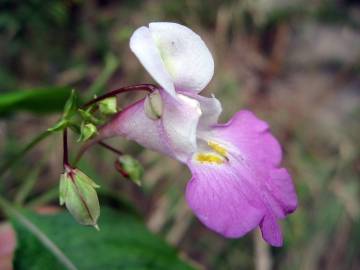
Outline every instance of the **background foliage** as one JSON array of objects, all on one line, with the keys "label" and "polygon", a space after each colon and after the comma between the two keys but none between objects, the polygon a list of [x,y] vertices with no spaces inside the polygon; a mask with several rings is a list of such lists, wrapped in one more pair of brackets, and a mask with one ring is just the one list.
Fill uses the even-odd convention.
[{"label": "background foliage", "polygon": [[[174,250],[153,236],[125,213],[124,204],[145,218],[147,227],[177,249],[190,267],[212,269],[360,269],[360,219],[359,215],[360,129],[360,8],[357,1],[343,0],[297,0],[217,1],[183,0],[169,1],[55,0],[49,1],[33,0],[19,1],[1,0],[0,5],[0,155],[1,165],[12,157],[27,143],[38,134],[54,124],[59,117],[55,112],[60,112],[67,92],[73,87],[85,98],[125,85],[152,81],[128,48],[128,40],[133,30],[152,21],[173,21],[186,24],[205,39],[215,58],[215,75],[204,94],[214,93],[223,103],[224,111],[221,118],[224,122],[240,108],[248,108],[270,123],[273,131],[284,147],[285,163],[292,173],[299,194],[300,208],[282,224],[285,232],[285,246],[280,249],[271,249],[261,241],[257,232],[237,240],[227,240],[207,230],[196,220],[184,201],[184,189],[189,173],[176,162],[118,138],[110,142],[138,159],[146,167],[142,189],[126,180],[113,168],[114,156],[95,146],[79,165],[101,185],[100,196],[101,204],[114,210],[105,210],[99,221],[119,224],[114,231],[114,239],[95,244],[107,250],[114,242],[112,253],[105,252],[102,256],[109,259],[109,269],[119,267],[121,255],[118,244],[127,242],[120,236],[129,218],[130,230],[126,237],[138,237],[139,245],[146,244],[151,256],[156,248],[166,246],[153,264],[172,259],[184,269]],[[36,209],[57,204],[57,188],[61,165],[61,138],[55,134],[45,140],[0,179],[0,194],[20,207]],[[71,239],[70,234],[79,230],[79,243],[91,230],[74,224],[66,212],[51,217],[35,218],[33,212],[24,212],[52,239],[66,251],[64,241]],[[18,256],[39,248],[37,243],[16,224],[19,232],[20,245],[15,258],[17,269],[24,269]],[[75,258],[92,251],[88,243],[71,252]],[[151,260],[129,269],[162,269],[149,264]],[[124,95],[119,103],[124,106],[137,97]],[[88,257],[86,262],[101,263],[101,255]],[[132,257],[138,253],[129,247],[127,251]],[[25,250],[20,247],[27,242],[32,248]],[[58,231],[58,220],[65,223]],[[71,148],[74,154],[77,147],[75,143]],[[144,238],[136,230],[145,231]]]}]

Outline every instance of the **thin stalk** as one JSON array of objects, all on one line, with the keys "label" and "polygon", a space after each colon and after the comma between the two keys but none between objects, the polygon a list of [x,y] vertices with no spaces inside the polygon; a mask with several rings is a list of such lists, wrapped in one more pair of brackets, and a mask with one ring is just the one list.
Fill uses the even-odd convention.
[{"label": "thin stalk", "polygon": [[91,105],[96,103],[104,99],[115,96],[122,93],[133,91],[143,91],[152,92],[156,90],[156,86],[151,84],[138,84],[140,85],[136,85],[119,88],[111,91],[92,100],[84,104],[81,108],[84,109]]},{"label": "thin stalk", "polygon": [[9,160],[3,164],[0,169],[0,177],[4,175],[7,171],[9,169],[18,161],[29,151],[35,146],[50,135],[53,132],[49,131],[45,131],[43,132],[37,136],[20,151],[17,153]]},{"label": "thin stalk", "polygon": [[63,131],[63,164],[64,168],[67,166],[69,166],[68,151],[68,144],[67,133],[67,129],[66,127]]},{"label": "thin stalk", "polygon": [[101,141],[99,142],[98,143],[98,144],[106,149],[111,151],[118,155],[121,155],[119,156],[123,155],[123,152],[113,147],[112,146]]},{"label": "thin stalk", "polygon": [[51,240],[33,223],[25,216],[14,207],[8,201],[1,197],[0,198],[0,206],[6,214],[14,218],[39,240],[58,260],[66,269],[72,270],[76,270],[78,269],[63,252],[55,243]]},{"label": "thin stalk", "polygon": [[79,151],[77,155],[73,164],[74,164],[75,167],[76,165],[87,150],[94,145],[97,144],[114,153],[118,155],[123,155],[123,152],[107,144],[102,141],[100,141],[95,138],[94,140],[89,141],[82,146]]}]

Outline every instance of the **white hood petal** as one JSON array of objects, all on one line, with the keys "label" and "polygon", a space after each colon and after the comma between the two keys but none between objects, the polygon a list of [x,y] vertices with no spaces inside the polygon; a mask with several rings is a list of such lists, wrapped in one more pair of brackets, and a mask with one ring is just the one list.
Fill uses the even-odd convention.
[{"label": "white hood petal", "polygon": [[186,91],[199,92],[204,89],[211,79],[214,72],[214,63],[212,55],[204,42],[200,37],[190,29],[182,25],[175,23],[158,22],[154,23],[150,23],[149,27],[151,34],[155,41],[160,51],[161,56],[164,63],[173,80],[176,89]]},{"label": "white hood petal", "polygon": [[188,28],[182,25],[175,23],[157,22],[149,24],[149,28],[145,27],[141,27],[135,31],[130,40],[130,48],[153,78],[169,93],[174,96],[175,89],[178,91],[184,91],[197,93],[204,89],[211,79],[214,72],[214,63],[213,58],[209,50],[203,41],[198,35]]},{"label": "white hood petal", "polygon": [[130,47],[133,52],[137,57],[141,63],[157,83],[159,83],[162,88],[170,94],[174,96],[175,95],[175,91],[173,82],[161,58],[160,53],[158,49],[148,28],[146,27],[139,27],[133,34],[130,39]]}]

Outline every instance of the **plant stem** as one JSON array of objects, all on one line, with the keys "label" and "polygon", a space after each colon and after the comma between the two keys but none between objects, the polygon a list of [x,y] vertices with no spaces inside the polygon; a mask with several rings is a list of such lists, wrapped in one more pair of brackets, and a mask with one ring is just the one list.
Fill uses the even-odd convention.
[{"label": "plant stem", "polygon": [[86,151],[91,147],[96,144],[97,144],[113,152],[118,155],[123,155],[123,152],[101,141],[94,139],[96,140],[93,140],[89,141],[82,146],[79,151],[77,155],[73,164],[75,167],[76,165]]},{"label": "plant stem", "polygon": [[76,270],[78,269],[63,252],[56,244],[52,241],[33,223],[25,216],[14,207],[5,199],[0,196],[0,206],[6,214],[14,218],[40,241],[58,260],[67,269],[72,270]]},{"label": "plant stem", "polygon": [[113,147],[112,146],[101,141],[97,143],[99,144],[99,145],[113,152],[118,155],[123,155],[123,152]]},{"label": "plant stem", "polygon": [[131,91],[143,91],[152,92],[156,90],[158,88],[154,85],[150,84],[138,84],[140,85],[136,85],[119,88],[111,91],[88,102],[84,104],[81,108],[84,109],[89,106],[98,102],[104,99],[115,96],[119,94]]},{"label": "plant stem", "polygon": [[19,152],[9,160],[3,164],[0,169],[0,177],[4,175],[7,170],[9,169],[19,160],[30,150],[40,142],[44,139],[48,137],[52,132],[50,131],[45,131],[43,132],[37,136]]},{"label": "plant stem", "polygon": [[63,131],[63,164],[64,168],[67,166],[69,166],[68,155],[68,144],[67,133],[67,129],[66,127]]}]

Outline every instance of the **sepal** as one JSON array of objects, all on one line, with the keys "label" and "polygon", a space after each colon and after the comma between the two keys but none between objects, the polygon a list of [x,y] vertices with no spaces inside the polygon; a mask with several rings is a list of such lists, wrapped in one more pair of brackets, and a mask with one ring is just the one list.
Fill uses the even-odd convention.
[{"label": "sepal", "polygon": [[102,114],[109,115],[117,113],[117,101],[116,97],[110,97],[100,101],[99,104],[99,109]]},{"label": "sepal", "polygon": [[93,226],[98,229],[97,222],[100,215],[100,207],[97,194],[95,188],[100,187],[86,175],[77,169],[66,167],[65,173],[61,175],[60,180],[60,192],[59,197],[60,205],[66,204],[65,205],[68,210],[78,223],[85,225],[89,225]]}]

